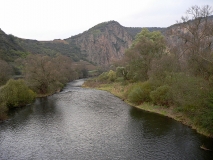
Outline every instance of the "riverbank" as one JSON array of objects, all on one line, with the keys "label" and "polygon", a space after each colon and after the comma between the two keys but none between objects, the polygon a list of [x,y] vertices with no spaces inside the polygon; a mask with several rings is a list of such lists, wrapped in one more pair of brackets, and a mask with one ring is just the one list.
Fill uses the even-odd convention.
[{"label": "riverbank", "polygon": [[183,113],[178,111],[175,107],[171,106],[170,107],[160,106],[154,105],[150,103],[145,103],[138,105],[133,104],[128,101],[126,93],[131,86],[133,84],[123,85],[121,84],[123,83],[117,82],[107,84],[89,83],[85,82],[83,85],[83,87],[88,88],[93,88],[101,90],[107,91],[120,98],[128,104],[139,109],[150,112],[162,115],[173,119],[182,123],[183,124],[188,126],[197,131],[198,133],[212,138],[213,136],[213,135],[209,133],[206,129],[199,126],[193,123],[193,122],[188,116]]}]

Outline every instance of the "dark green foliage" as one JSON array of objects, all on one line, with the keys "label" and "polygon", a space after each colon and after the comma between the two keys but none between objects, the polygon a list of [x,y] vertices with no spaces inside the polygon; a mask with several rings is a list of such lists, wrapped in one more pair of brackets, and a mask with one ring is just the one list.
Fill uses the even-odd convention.
[{"label": "dark green foliage", "polygon": [[165,84],[165,80],[168,74],[173,73],[179,72],[180,70],[180,66],[178,61],[178,57],[172,54],[166,55],[168,54],[164,54],[160,59],[153,59],[151,63],[151,67],[149,71],[148,72],[149,80],[157,86],[157,87]]},{"label": "dark green foliage", "polygon": [[18,58],[20,53],[18,52],[20,52],[24,53],[25,51],[18,43],[18,41],[17,43],[18,38],[12,35],[8,35],[3,32],[2,30],[0,33],[0,58],[6,61],[13,61],[17,58]]},{"label": "dark green foliage", "polygon": [[34,100],[36,95],[35,94],[32,90],[29,89],[23,80],[11,80],[13,79],[9,80],[5,86],[1,89],[0,98],[2,102],[3,103],[9,108],[19,107],[22,106],[26,105],[30,103]]},{"label": "dark green foliage", "polygon": [[[130,35],[134,38],[135,38],[135,36],[139,33],[140,33],[143,28],[141,27],[125,27],[125,28]],[[166,28],[153,27],[149,27],[147,28],[150,32],[157,31],[163,32]]]},{"label": "dark green foliage", "polygon": [[74,61],[78,61],[81,59],[85,58],[87,56],[84,54],[82,54],[80,49],[75,43],[72,39],[69,42],[69,43],[63,40],[58,40],[43,42],[38,41],[34,40],[27,40],[19,39],[18,41],[20,45],[28,51],[34,54],[41,54],[51,56],[55,56],[59,54],[59,53],[63,55],[71,57]]},{"label": "dark green foliage", "polygon": [[0,86],[5,84],[10,77],[11,79],[13,72],[13,70],[11,66],[5,61],[0,59]]},{"label": "dark green foliage", "polygon": [[156,90],[150,92],[150,96],[154,104],[165,106],[168,106],[170,104],[171,100],[171,96],[169,92],[171,87],[167,86],[169,85],[164,85],[162,86],[161,86],[157,88],[156,89]]},{"label": "dark green foliage", "polygon": [[150,94],[150,93],[152,90],[152,84],[151,86],[150,82],[147,81],[142,83],[137,83],[134,85],[133,85],[132,89],[130,89],[128,96],[128,100],[133,103],[135,104],[139,104],[144,102],[148,102],[151,101]]},{"label": "dark green foliage", "polygon": [[104,22],[97,25],[96,25],[90,29],[88,31],[94,34],[102,32],[106,29],[106,25],[113,22],[114,21],[110,21],[108,22]]},{"label": "dark green foliage", "polygon": [[191,117],[193,120],[197,125],[202,127],[205,131],[211,134],[213,133],[213,96],[212,92],[211,92],[208,97],[206,105],[203,105],[203,106],[199,108],[199,112],[195,112],[196,114],[192,117]]},{"label": "dark green foliage", "polygon": [[127,77],[125,76],[126,74],[125,67],[117,67],[116,70],[116,76],[119,77]]},{"label": "dark green foliage", "polygon": [[138,34],[137,34],[136,38],[133,42],[132,46],[125,52],[125,58],[128,63],[127,67],[128,65],[128,77],[134,81],[144,81],[148,80],[148,73],[151,68],[151,63],[154,59],[158,59],[162,57],[165,53],[165,50],[166,46],[164,38],[160,32],[150,32],[146,29],[144,29]]},{"label": "dark green foliage", "polygon": [[173,103],[177,106],[179,107],[179,109],[191,116],[195,115],[202,111],[204,109],[200,106],[205,106],[206,100],[208,96],[209,91],[208,82],[204,80],[203,79],[188,75],[184,73],[171,73],[170,75],[169,73],[166,79],[166,84],[169,84],[171,87],[170,93],[171,93]]}]

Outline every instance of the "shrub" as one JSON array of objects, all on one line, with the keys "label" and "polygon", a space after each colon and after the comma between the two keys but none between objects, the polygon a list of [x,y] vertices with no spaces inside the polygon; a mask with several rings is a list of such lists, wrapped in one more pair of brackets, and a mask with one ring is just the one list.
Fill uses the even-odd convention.
[{"label": "shrub", "polygon": [[108,79],[108,81],[114,82],[116,79],[116,72],[115,72],[111,70],[110,70],[107,75]]},{"label": "shrub", "polygon": [[170,88],[168,85],[164,85],[159,87],[155,90],[150,92],[150,96],[154,104],[161,105],[165,106],[168,105],[171,99],[169,92]]},{"label": "shrub", "polygon": [[116,70],[116,76],[119,77],[123,77],[125,81],[126,80],[128,79],[127,76],[128,72],[126,67],[117,67]]},{"label": "shrub", "polygon": [[136,84],[132,86],[132,90],[131,88],[128,95],[128,100],[133,103],[135,104],[139,104],[143,102],[149,102],[151,100],[150,95],[151,89],[152,91],[152,86],[149,81],[145,81],[147,82],[140,83],[136,83]]},{"label": "shrub", "polygon": [[99,76],[98,76],[97,80],[101,82],[114,82],[116,79],[116,72],[115,72],[111,70],[108,72],[104,72]]},{"label": "shrub", "polygon": [[29,89],[23,80],[12,80],[12,79],[7,82],[7,83],[1,90],[1,96],[0,94],[3,103],[5,103],[8,108],[12,108],[16,107],[23,106],[30,103],[34,100],[36,95],[35,94],[32,90]]},{"label": "shrub", "polygon": [[190,110],[193,112],[197,111],[198,113],[199,111],[200,107],[205,105],[205,103],[209,90],[208,83],[203,79],[196,77],[184,74],[185,73],[174,73],[172,74],[167,76],[167,84],[170,84],[171,88],[172,99],[175,105],[178,106],[182,107],[185,111],[190,112]]},{"label": "shrub", "polygon": [[104,72],[100,75],[99,75],[97,79],[99,80],[97,81],[106,81],[108,78],[108,72]]}]

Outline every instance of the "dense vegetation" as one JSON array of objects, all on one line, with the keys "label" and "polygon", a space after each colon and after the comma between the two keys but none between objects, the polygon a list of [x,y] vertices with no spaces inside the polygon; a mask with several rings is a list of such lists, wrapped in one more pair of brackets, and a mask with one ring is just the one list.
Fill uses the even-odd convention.
[{"label": "dense vegetation", "polygon": [[188,124],[194,126],[207,135],[213,136],[213,54],[213,48],[212,43],[213,31],[213,21],[208,18],[213,12],[210,6],[205,6],[201,8],[197,6],[193,6],[185,13],[187,13],[186,17],[182,17],[182,21],[177,25],[175,29],[168,30],[167,40],[160,32],[151,32],[144,28],[137,36],[131,47],[126,51],[125,56],[122,61],[114,64],[114,68],[108,72],[101,74],[97,79],[88,81],[85,85],[96,87],[104,83],[110,83],[115,82],[114,86],[125,86],[120,88],[117,95],[124,93],[119,96],[136,105],[147,103],[163,106],[168,109],[172,110],[173,113],[179,113],[190,121]]},{"label": "dense vegetation", "polygon": [[86,58],[84,54],[81,54],[80,47],[79,49],[77,45],[71,41],[69,43],[64,40],[59,40],[61,39],[50,41],[45,41],[29,40],[16,38],[17,43],[23,48],[27,51],[34,54],[40,54],[44,55],[53,56],[57,55],[59,53],[63,55],[68,56],[74,60],[74,61],[78,61],[82,59],[86,60]]},{"label": "dense vegetation", "polygon": [[[125,28],[130,35],[134,38],[135,38],[135,36],[139,33],[140,33],[143,28],[141,27],[125,27]],[[151,32],[155,31],[159,31],[162,32],[166,30],[166,28],[154,27],[146,27],[146,29],[147,29]]]},{"label": "dense vegetation", "polygon": [[84,64],[79,63],[75,64],[71,58],[59,54],[55,56],[47,56],[39,54],[34,55],[30,54],[24,58],[20,58],[16,60],[13,64],[22,74],[14,78],[18,78],[18,80],[13,79],[14,75],[13,68],[5,60],[0,60],[0,69],[1,73],[0,80],[0,120],[6,118],[6,112],[10,109],[24,106],[30,103],[34,100],[36,96],[46,96],[54,93],[61,90],[67,82],[80,78],[84,78],[88,76],[88,71]]}]

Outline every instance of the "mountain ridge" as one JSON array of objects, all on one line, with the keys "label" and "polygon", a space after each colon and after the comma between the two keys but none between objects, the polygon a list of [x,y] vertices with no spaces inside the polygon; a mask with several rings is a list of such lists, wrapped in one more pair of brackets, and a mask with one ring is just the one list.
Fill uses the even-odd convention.
[{"label": "mountain ridge", "polygon": [[[114,61],[122,58],[126,49],[129,47],[134,39],[135,35],[141,31],[143,27],[125,27],[120,24],[116,21],[110,21],[106,22],[103,22],[96,25],[83,32],[65,39],[55,39],[51,41],[42,41],[27,39],[19,38],[12,35],[7,35],[0,29],[0,58],[1,58],[7,61],[12,61],[19,57],[24,57],[30,53],[35,54],[42,54],[52,56],[59,54],[65,55],[71,57],[75,61],[84,60],[94,64],[101,65],[108,65]],[[160,31],[166,28],[152,27],[147,28],[152,31],[158,30]]]}]

